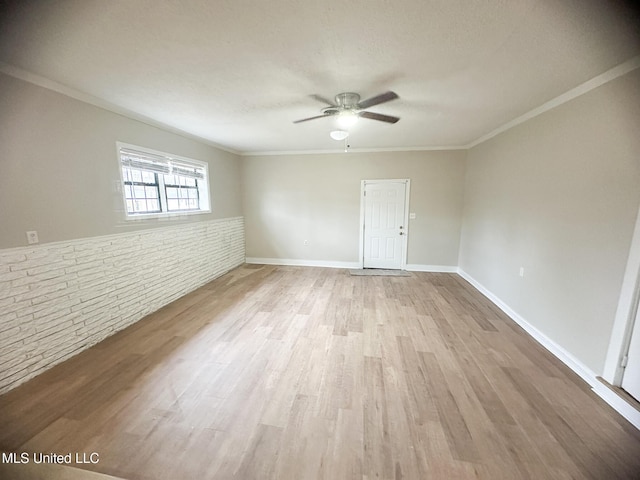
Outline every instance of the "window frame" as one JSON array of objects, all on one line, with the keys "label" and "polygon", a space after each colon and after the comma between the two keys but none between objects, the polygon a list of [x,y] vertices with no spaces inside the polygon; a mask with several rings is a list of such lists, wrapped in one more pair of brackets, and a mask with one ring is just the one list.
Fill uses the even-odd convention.
[{"label": "window frame", "polygon": [[[157,218],[168,218],[211,213],[211,197],[209,188],[210,184],[208,164],[202,161],[118,141],[116,143],[117,161],[120,181],[118,187],[121,193],[124,216],[126,220],[139,220]],[[123,149],[151,157],[159,163],[166,162],[170,173],[155,172],[151,170],[145,170],[154,173],[158,184],[158,189],[160,208],[160,212],[145,212],[137,213],[128,211],[125,180],[123,170],[125,166],[123,160]],[[184,187],[196,190],[198,201],[200,205],[200,209],[168,210],[167,188],[164,177],[171,174],[188,178],[187,174],[181,176],[179,172],[171,172],[171,164],[175,164],[176,168],[191,168],[204,170],[203,178],[195,178],[196,187]]]}]

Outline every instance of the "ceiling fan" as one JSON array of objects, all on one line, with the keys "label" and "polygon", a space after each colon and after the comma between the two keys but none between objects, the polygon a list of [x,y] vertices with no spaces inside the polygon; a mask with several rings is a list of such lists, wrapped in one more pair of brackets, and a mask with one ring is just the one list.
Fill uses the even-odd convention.
[{"label": "ceiling fan", "polygon": [[393,124],[399,121],[399,117],[387,115],[366,111],[367,108],[377,105],[399,98],[397,94],[391,91],[388,91],[379,95],[370,98],[361,102],[359,94],[349,92],[336,94],[334,103],[318,95],[312,95],[311,97],[330,106],[322,109],[322,115],[319,115],[295,121],[292,123],[299,123],[320,118],[332,116],[337,116],[339,122],[344,126],[352,125],[359,117],[380,121]]}]

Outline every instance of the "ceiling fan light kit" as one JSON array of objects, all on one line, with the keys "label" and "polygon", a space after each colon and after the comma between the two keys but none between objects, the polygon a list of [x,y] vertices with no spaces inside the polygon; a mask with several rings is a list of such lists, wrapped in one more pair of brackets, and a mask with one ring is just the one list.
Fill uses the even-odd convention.
[{"label": "ceiling fan light kit", "polygon": [[336,121],[337,125],[341,128],[346,129],[353,126],[357,123],[359,116],[356,112],[352,111],[344,111],[339,113],[336,117]]},{"label": "ceiling fan light kit", "polygon": [[335,140],[340,141],[345,139],[349,136],[349,132],[344,130],[335,130],[330,132],[330,137]]}]

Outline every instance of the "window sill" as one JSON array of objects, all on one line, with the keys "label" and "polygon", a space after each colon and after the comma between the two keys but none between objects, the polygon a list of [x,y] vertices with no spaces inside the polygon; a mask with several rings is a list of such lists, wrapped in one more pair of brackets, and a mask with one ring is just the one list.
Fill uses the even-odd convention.
[{"label": "window sill", "polygon": [[157,219],[158,220],[166,220],[179,219],[195,215],[208,214],[212,213],[210,209],[207,210],[187,211],[164,213],[135,214],[133,215],[125,214],[125,219],[127,222],[131,221],[133,222],[140,221]]}]

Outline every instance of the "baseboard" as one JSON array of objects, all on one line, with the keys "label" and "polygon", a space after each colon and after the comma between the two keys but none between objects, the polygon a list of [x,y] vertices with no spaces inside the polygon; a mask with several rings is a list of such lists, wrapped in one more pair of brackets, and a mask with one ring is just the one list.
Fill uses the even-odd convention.
[{"label": "baseboard", "polygon": [[286,266],[298,266],[321,267],[334,268],[355,269],[360,268],[360,264],[357,262],[344,262],[332,261],[314,260],[294,259],[272,258],[246,257],[245,262],[251,264],[279,265]]},{"label": "baseboard", "polygon": [[594,392],[635,427],[640,430],[640,411],[637,410],[610,388],[600,382],[596,382],[592,389]]},{"label": "baseboard", "polygon": [[[272,258],[246,257],[246,263],[253,264],[279,265],[288,266],[300,266],[321,267],[334,268],[357,269],[361,268],[360,262],[347,262],[329,261],[315,260],[293,259]],[[404,270],[419,272],[446,273],[457,273],[459,269],[455,266],[437,265],[407,264]]]},{"label": "baseboard", "polygon": [[537,341],[590,385],[592,390],[596,394],[633,425],[640,430],[640,412],[634,409],[616,394],[605,386],[597,379],[597,375],[572,355],[529,323],[509,306],[463,270],[458,268],[457,273],[499,308]]},{"label": "baseboard", "polygon": [[494,294],[468,274],[459,268],[457,273],[471,284],[520,326],[539,343],[548,350],[590,385],[594,387],[598,382],[596,378],[596,374],[571,354],[552,340],[539,330],[532,325]]},{"label": "baseboard", "polygon": [[[575,357],[528,322],[508,305],[459,267],[431,265],[408,264],[405,269],[409,271],[448,273],[457,273],[493,303],[545,348],[591,386],[592,390],[596,394],[633,425],[640,430],[640,413],[596,379],[597,375]],[[341,268],[360,268],[359,262],[345,262],[287,259],[246,257],[246,263],[255,264]]]},{"label": "baseboard", "polygon": [[411,264],[407,264],[404,268],[408,271],[422,272],[441,273],[457,273],[459,268],[455,266],[437,265],[433,265]]}]

